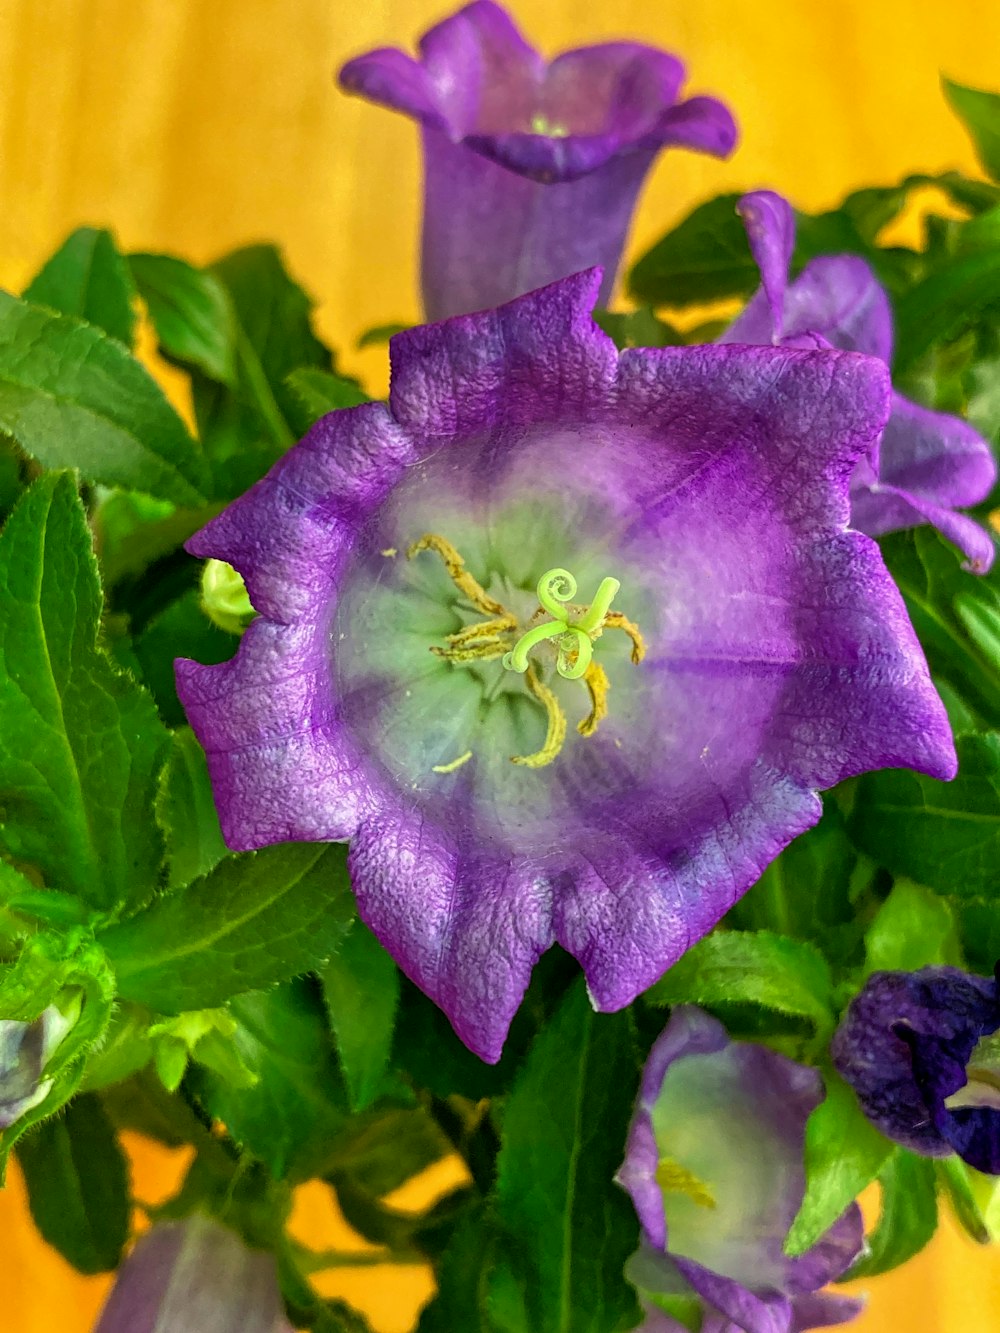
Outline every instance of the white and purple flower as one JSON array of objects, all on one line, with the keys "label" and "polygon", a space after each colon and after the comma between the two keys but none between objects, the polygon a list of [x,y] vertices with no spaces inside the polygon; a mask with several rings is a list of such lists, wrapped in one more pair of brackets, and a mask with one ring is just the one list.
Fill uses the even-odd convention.
[{"label": "white and purple flower", "polygon": [[616,1178],[633,1200],[642,1227],[642,1246],[626,1268],[648,1307],[644,1333],[683,1333],[684,1327],[669,1311],[693,1303],[700,1312],[702,1333],[796,1333],[853,1319],[862,1306],[858,1299],[826,1295],[821,1289],[845,1272],[862,1251],[863,1225],[859,1208],[852,1206],[808,1252],[792,1259],[782,1246],[805,1193],[803,1157],[806,1121],[824,1096],[819,1073],[759,1045],[731,1041],[722,1025],[698,1008],[679,1006],[650,1052],[627,1142],[625,1161]]},{"label": "white and purple flower", "polygon": [[677,102],[685,68],[674,56],[634,42],[617,42],[567,51],[548,62],[527,44],[503,9],[487,0],[475,0],[422,36],[419,62],[397,49],[378,49],[349,61],[339,74],[343,88],[414,117],[422,126],[425,169],[422,284],[426,317],[434,320],[494,306],[576,271],[598,264],[606,270],[601,302],[609,297],[639,190],[656,156],[664,147],[683,146],[726,157],[736,144],[736,129],[729,111],[708,96]]},{"label": "white and purple flower", "polygon": [[1000,981],[940,965],[913,972],[875,972],[852,1002],[831,1046],[837,1071],[851,1084],[867,1117],[888,1137],[925,1156],[957,1154],[980,1172],[1000,1175],[1000,1042],[990,1040],[1000,1027]]},{"label": "white and purple flower", "polygon": [[617,350],[590,318],[601,274],[589,271],[488,312],[412,330],[393,339],[390,399],[329,414],[266,477],[188,542],[192,554],[228,561],[243,575],[257,614],[230,663],[177,662],[178,691],[207,757],[225,838],[234,850],[293,840],[347,840],[358,911],[408,975],[445,1010],[465,1043],[495,1061],[537,958],[556,940],[581,961],[596,1008],[613,1011],[629,1003],[721,918],[786,844],[820,817],[818,790],[873,767],[908,766],[944,778],[956,770],[951,730],[899,595],[873,541],[847,528],[849,476],[885,424],[889,375],[878,360],[841,351],[735,346]]},{"label": "white and purple flower", "polygon": [[139,1240],[120,1272],[93,1333],[294,1333],[284,1313],[273,1254],[250,1249],[233,1231],[202,1215],[194,1215],[181,1222],[161,1222]]},{"label": "white and purple flower", "polygon": [[[997,479],[997,464],[987,443],[965,420],[922,407],[894,391],[891,412],[883,434],[857,462],[851,482],[851,521],[854,528],[873,536],[930,523],[964,552],[971,571],[985,573],[993,563],[996,548],[989,532],[956,509],[977,504],[987,498]],[[865,260],[853,255],[825,256],[812,260],[792,283],[788,279],[795,238],[794,213],[786,200],[770,191],[745,195],[738,205],[763,285],[719,341],[723,343],[769,344],[791,346],[831,346],[870,354],[891,365],[893,341],[892,313],[888,297]]]}]

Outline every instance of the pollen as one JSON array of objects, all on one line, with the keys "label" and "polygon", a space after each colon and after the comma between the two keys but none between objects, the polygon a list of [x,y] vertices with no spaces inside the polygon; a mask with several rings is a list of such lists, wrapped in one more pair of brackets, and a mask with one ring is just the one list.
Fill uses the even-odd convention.
[{"label": "pollen", "polygon": [[688,1169],[670,1158],[661,1158],[656,1171],[656,1181],[663,1193],[682,1193],[699,1206],[711,1209],[717,1208],[716,1199],[708,1186]]}]

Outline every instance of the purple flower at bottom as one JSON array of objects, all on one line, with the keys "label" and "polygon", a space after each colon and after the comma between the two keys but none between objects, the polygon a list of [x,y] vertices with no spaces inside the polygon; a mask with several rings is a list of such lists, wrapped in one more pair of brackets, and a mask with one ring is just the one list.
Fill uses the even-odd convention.
[{"label": "purple flower at bottom", "polygon": [[888,1137],[923,1155],[940,1156],[954,1152],[979,1171],[1000,1175],[1000,1041],[990,1039],[1000,1028],[1000,983],[997,978],[986,978],[941,965],[912,972],[876,972],[852,1002],[831,1046],[837,1071],[851,1084],[866,1115]]},{"label": "purple flower at bottom", "polygon": [[629,1132],[625,1160],[616,1178],[632,1197],[642,1228],[642,1247],[625,1270],[649,1306],[645,1333],[680,1333],[682,1326],[668,1312],[673,1302],[695,1303],[703,1311],[702,1333],[788,1333],[845,1322],[860,1312],[859,1300],[825,1295],[820,1289],[846,1271],[863,1247],[863,1223],[854,1204],[808,1252],[793,1259],[784,1253],[783,1242],[802,1201],[805,1185],[803,1158],[806,1120],[824,1096],[819,1073],[759,1045],[731,1041],[720,1023],[696,1007],[679,1006],[650,1052]]},{"label": "purple flower at bottom", "polygon": [[[894,393],[891,414],[881,437],[857,463],[851,483],[851,522],[855,528],[873,537],[929,522],[964,552],[969,570],[982,574],[992,566],[996,547],[987,530],[954,509],[978,504],[987,497],[996,481],[997,466],[988,444],[969,424],[957,417],[932,411]],[[889,364],[892,357],[892,316],[888,297],[865,260],[849,255],[819,257],[810,262],[794,282],[789,283],[789,268],[795,240],[794,213],[786,200],[770,191],[746,194],[738,205],[762,280],[761,288],[719,341],[728,344],[738,343],[798,346],[826,345],[867,353]]]},{"label": "purple flower at bottom", "polygon": [[601,265],[606,270],[601,302],[609,297],[638,193],[652,163],[662,149],[675,144],[726,157],[736,144],[736,128],[724,105],[708,96],[677,102],[685,70],[674,56],[634,42],[616,42],[568,51],[547,62],[525,42],[504,10],[487,0],[476,0],[423,35],[418,61],[396,49],[378,49],[349,61],[339,74],[343,88],[415,117],[421,124],[424,150],[423,297],[426,317],[437,319],[494,306],[586,267]]},{"label": "purple flower at bottom", "polygon": [[284,1313],[274,1258],[269,1252],[250,1250],[234,1232],[207,1218],[196,1214],[182,1222],[160,1223],[140,1239],[122,1267],[93,1333],[294,1333]]},{"label": "purple flower at bottom", "polygon": [[737,346],[617,350],[589,316],[601,275],[590,271],[488,312],[410,331],[393,339],[390,401],[330,413],[260,481],[187,544],[194,555],[228,561],[243,575],[256,612],[233,661],[213,666],[177,662],[178,691],[207,757],[225,838],[234,850],[291,840],[349,840],[349,870],[360,914],[407,974],[447,1013],[461,1038],[485,1059],[495,1061],[538,956],[556,940],[581,961],[597,1009],[626,1006],[724,914],[790,840],[820,817],[819,789],[871,768],[903,765],[948,778],[956,766],[951,732],[900,598],[873,542],[847,529],[847,477],[884,422],[889,394],[884,365],[851,353]]}]

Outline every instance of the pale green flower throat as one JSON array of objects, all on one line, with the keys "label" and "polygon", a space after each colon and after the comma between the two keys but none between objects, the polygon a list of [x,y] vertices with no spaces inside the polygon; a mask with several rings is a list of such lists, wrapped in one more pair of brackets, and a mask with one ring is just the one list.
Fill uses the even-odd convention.
[{"label": "pale green flower throat", "polygon": [[[593,657],[593,645],[606,628],[622,630],[632,642],[631,661],[638,665],[645,653],[645,644],[638,626],[610,606],[621,586],[617,578],[603,578],[589,607],[572,603],[577,591],[577,580],[565,568],[551,568],[539,579],[536,590],[540,608],[523,627],[515,614],[488,593],[471,574],[455,547],[444,538],[429,532],[411,545],[406,555],[411,559],[429,549],[439,554],[453,583],[484,619],[446,637],[444,646],[433,645],[431,651],[459,667],[499,659],[504,669],[524,676],[527,690],[547,714],[547,732],[540,750],[525,756],[512,756],[513,763],[537,769],[551,763],[562,751],[567,729],[566,716],[554,692],[544,680],[538,663],[528,655],[543,643],[555,650],[554,672],[565,679],[581,681],[590,696],[590,712],[576,727],[584,738],[593,735],[608,711],[609,678]],[[438,766],[435,771],[450,772],[472,757],[470,750],[450,764]]]}]

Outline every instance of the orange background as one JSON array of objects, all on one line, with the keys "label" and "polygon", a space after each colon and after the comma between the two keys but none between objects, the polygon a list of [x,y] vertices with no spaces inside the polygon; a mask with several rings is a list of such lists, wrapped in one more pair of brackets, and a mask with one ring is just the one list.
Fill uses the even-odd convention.
[{"label": "orange background", "polygon": [[[321,330],[341,350],[343,365],[385,384],[384,351],[354,352],[358,332],[375,324],[417,319],[416,252],[419,205],[417,144],[412,124],[337,93],[331,73],[346,57],[382,43],[406,44],[446,9],[422,0],[79,0],[0,0],[0,284],[18,290],[70,228],[85,223],[112,226],[128,249],[168,249],[200,262],[247,241],[274,239],[283,245],[293,271],[316,297]],[[771,185],[806,207],[826,206],[859,184],[888,182],[911,170],[975,169],[971,148],[938,94],[938,72],[981,87],[1000,86],[1000,4],[995,0],[892,0],[618,0],[601,8],[570,0],[510,4],[530,36],[548,51],[612,36],[637,36],[679,52],[689,63],[691,90],[716,92],[729,100],[742,126],[743,144],[729,164],[674,151],[660,158],[640,208],[630,249],[636,254],[695,202],[725,189]],[[898,1272],[868,1284],[872,1302],[856,1333],[995,1333],[1000,1326],[1000,1257],[977,1249],[946,1225],[928,1252]],[[24,1333],[86,1333],[100,1302],[107,1280],[78,1278],[32,1232],[15,1170],[11,1187],[0,1199],[0,1326]],[[426,1272],[367,1269],[333,1275],[328,1289],[357,1301],[383,1333],[404,1333],[431,1287]],[[343,1228],[324,1197],[310,1188],[299,1201],[298,1226],[319,1244],[345,1245]],[[179,1168],[167,1155],[133,1141],[138,1196],[149,1199],[168,1188]],[[425,1194],[445,1183],[440,1171],[420,1186]]]}]

